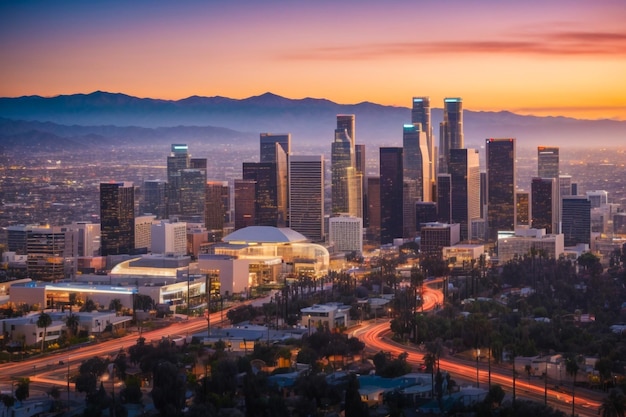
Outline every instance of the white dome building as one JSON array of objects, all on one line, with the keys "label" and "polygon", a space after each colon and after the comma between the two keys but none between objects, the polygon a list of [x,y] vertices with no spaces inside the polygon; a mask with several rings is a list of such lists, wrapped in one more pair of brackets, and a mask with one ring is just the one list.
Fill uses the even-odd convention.
[{"label": "white dome building", "polygon": [[250,226],[236,231],[223,238],[223,242],[212,245],[209,254],[200,254],[198,262],[200,270],[209,274],[220,281],[220,294],[231,294],[243,292],[261,284],[284,282],[285,277],[289,275],[304,275],[316,278],[323,276],[328,272],[329,258],[329,251],[323,246],[308,242],[307,238],[301,234],[289,228],[279,228],[268,226]]}]

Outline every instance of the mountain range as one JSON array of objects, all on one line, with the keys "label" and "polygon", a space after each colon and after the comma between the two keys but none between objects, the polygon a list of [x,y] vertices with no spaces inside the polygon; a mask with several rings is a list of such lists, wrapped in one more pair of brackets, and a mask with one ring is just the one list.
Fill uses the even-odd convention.
[{"label": "mountain range", "polygon": [[[269,93],[243,99],[194,96],[176,101],[134,97],[123,94],[97,91],[89,94],[62,95],[54,97],[28,96],[13,98],[0,98],[0,140],[4,147],[21,146],[49,146],[78,143],[84,146],[95,146],[104,144],[119,145],[130,142],[161,143],[180,141],[255,144],[260,132],[291,133],[293,145],[327,143],[329,148],[334,136],[336,114],[356,114],[356,142],[372,146],[402,146],[402,125],[411,121],[410,108],[386,106],[368,102],[347,105],[316,98],[290,99]],[[464,110],[464,131],[466,147],[480,147],[486,137],[517,137],[519,147],[534,147],[541,144],[555,146],[589,145],[618,146],[626,144],[626,121],[600,120],[584,120],[562,117],[543,117],[519,115],[507,111],[493,112]],[[435,137],[439,136],[438,128],[443,112],[441,108],[432,108],[432,115]]]}]

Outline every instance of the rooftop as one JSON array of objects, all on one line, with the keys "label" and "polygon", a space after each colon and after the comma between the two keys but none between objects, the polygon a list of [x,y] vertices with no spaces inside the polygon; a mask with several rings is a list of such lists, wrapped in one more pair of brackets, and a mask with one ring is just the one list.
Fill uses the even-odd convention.
[{"label": "rooftop", "polygon": [[235,231],[223,238],[223,242],[234,243],[287,243],[304,242],[308,239],[303,235],[289,228],[279,228],[268,226],[250,226]]}]

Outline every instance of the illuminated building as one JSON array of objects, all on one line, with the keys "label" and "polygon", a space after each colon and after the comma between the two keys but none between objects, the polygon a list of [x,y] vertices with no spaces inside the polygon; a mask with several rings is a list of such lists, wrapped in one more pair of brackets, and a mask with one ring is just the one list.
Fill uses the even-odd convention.
[{"label": "illuminated building", "polygon": [[591,203],[586,196],[567,196],[562,199],[562,232],[564,235],[564,242],[565,246],[574,246],[580,243],[590,244],[591,236]]},{"label": "illuminated building", "polygon": [[206,185],[205,204],[205,216],[204,223],[206,228],[211,231],[218,231],[215,233],[219,233],[219,238],[221,239],[225,223],[229,222],[230,196],[230,190],[227,181],[207,181]]},{"label": "illuminated building", "polygon": [[450,149],[449,156],[448,166],[451,183],[451,223],[460,223],[460,237],[462,241],[469,240],[475,237],[471,235],[471,221],[480,218],[480,184],[479,155],[477,150],[473,149],[457,149]]},{"label": "illuminated building", "polygon": [[[413,97],[412,102],[412,107],[411,118],[412,124],[421,124],[421,131],[425,133],[426,137],[426,142],[428,165],[429,177],[431,181],[434,181],[436,170],[436,160],[433,133],[433,129],[431,121],[431,114],[430,101],[429,97]],[[426,202],[431,200],[422,200]]]},{"label": "illuminated building", "polygon": [[291,154],[291,134],[280,134],[262,133],[260,136],[260,163],[276,163],[276,188],[278,217],[278,221],[277,225],[282,227],[288,223],[288,186],[289,182],[288,175],[288,161]]},{"label": "illuminated building", "polygon": [[135,242],[134,233],[135,229],[134,218],[134,186],[129,182],[100,183],[100,207],[101,229],[101,255],[104,256],[125,254],[129,254],[133,251]]},{"label": "illuminated building", "polygon": [[344,252],[354,252],[361,253],[363,248],[363,227],[361,218],[345,215],[338,216],[329,218],[329,224],[328,241],[335,251]]},{"label": "illuminated building", "polygon": [[190,156],[188,152],[188,146],[185,144],[171,144],[171,152],[167,159],[167,174],[168,206],[168,215],[180,214],[180,205],[181,171],[190,167]]},{"label": "illuminated building", "polygon": [[440,161],[438,169],[440,173],[448,173],[449,150],[454,149],[464,148],[463,125],[463,107],[461,98],[444,98],[444,109],[443,120],[440,125],[440,135],[439,158]]},{"label": "illuminated building", "polygon": [[516,211],[517,215],[516,220],[516,225],[521,226],[530,226],[530,220],[531,222],[530,213],[530,193],[523,191],[518,191],[515,193],[516,199]]},{"label": "illuminated building", "polygon": [[[262,162],[260,163],[243,163],[243,180],[256,181],[255,192],[255,212],[254,225],[263,226],[272,226],[277,227],[279,223],[278,200],[278,195],[276,163],[270,162]],[[284,223],[284,219],[281,219],[280,224]]]},{"label": "illuminated building", "polygon": [[256,217],[255,209],[256,209],[255,199],[256,195],[256,181],[250,180],[235,180],[234,185],[235,226],[235,230],[254,225]]},{"label": "illuminated building", "polygon": [[140,213],[145,214],[153,214],[159,219],[167,218],[167,182],[163,180],[145,180],[141,192],[142,197],[141,204]]},{"label": "illuminated building", "polygon": [[531,224],[534,229],[545,229],[547,234],[558,233],[559,231],[558,225],[557,208],[557,202],[559,198],[559,190],[557,186],[555,178],[533,178],[531,182]]},{"label": "illuminated building", "polygon": [[290,228],[302,234],[312,241],[323,241],[325,237],[324,222],[324,159],[322,155],[298,155],[290,157],[289,164],[289,218]]},{"label": "illuminated building", "polygon": [[546,258],[558,259],[560,255],[564,253],[564,234],[546,234],[545,229],[525,228],[517,228],[513,236],[509,236],[498,239],[497,245],[499,262],[504,263],[516,257],[521,257],[529,254],[532,247],[538,252],[543,253]]},{"label": "illuminated building", "polygon": [[404,208],[403,217],[404,237],[412,237],[416,234],[415,213],[415,203],[418,201],[431,201],[431,184],[426,132],[421,131],[421,124],[407,124],[403,126],[403,180],[405,184],[405,191],[403,199]]},{"label": "illuminated building", "polygon": [[67,229],[57,226],[45,226],[40,227],[32,227],[27,232],[27,270],[29,278],[48,281],[60,280],[65,278],[65,263],[66,235]]}]

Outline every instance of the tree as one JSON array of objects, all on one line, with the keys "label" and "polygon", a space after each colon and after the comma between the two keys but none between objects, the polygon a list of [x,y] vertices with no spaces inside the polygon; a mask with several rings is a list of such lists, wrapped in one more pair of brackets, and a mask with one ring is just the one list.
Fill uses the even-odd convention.
[{"label": "tree", "polygon": [[67,316],[66,321],[66,326],[70,332],[71,336],[76,336],[78,332],[78,328],[80,321],[78,316],[72,313],[71,313]]},{"label": "tree", "polygon": [[15,396],[17,400],[21,402],[25,400],[25,399],[29,397],[29,389],[30,379],[28,378],[20,378],[18,381],[17,386],[15,390]]},{"label": "tree", "polygon": [[118,298],[116,298],[111,300],[109,306],[109,310],[117,312],[121,311],[122,307],[122,303],[120,299]]},{"label": "tree", "polygon": [[47,328],[48,327],[52,324],[52,319],[50,315],[44,312],[41,312],[37,320],[36,324],[38,328],[43,328],[43,335],[41,343],[41,352],[44,352],[46,334]]},{"label": "tree", "polygon": [[579,360],[576,354],[571,353],[566,356],[566,373],[573,377],[572,392],[572,417],[576,416],[575,415],[575,390],[576,380],[577,374],[580,368],[579,364]]},{"label": "tree", "polygon": [[604,399],[599,411],[599,415],[602,417],[626,417],[626,398],[624,394],[621,390],[615,388],[610,391],[608,396]]},{"label": "tree", "polygon": [[154,383],[151,395],[153,399],[155,407],[160,412],[162,416],[178,416],[184,404],[185,385],[179,374],[179,370],[176,365],[168,361],[165,361],[158,364],[154,369],[153,375],[154,379]]},{"label": "tree", "polygon": [[87,299],[80,309],[81,312],[91,312],[97,309],[97,307],[95,303],[92,299]]},{"label": "tree", "polygon": [[347,387],[345,393],[345,417],[365,417],[369,415],[367,407],[362,401],[359,392],[359,382],[355,374],[350,374],[348,381]]}]

